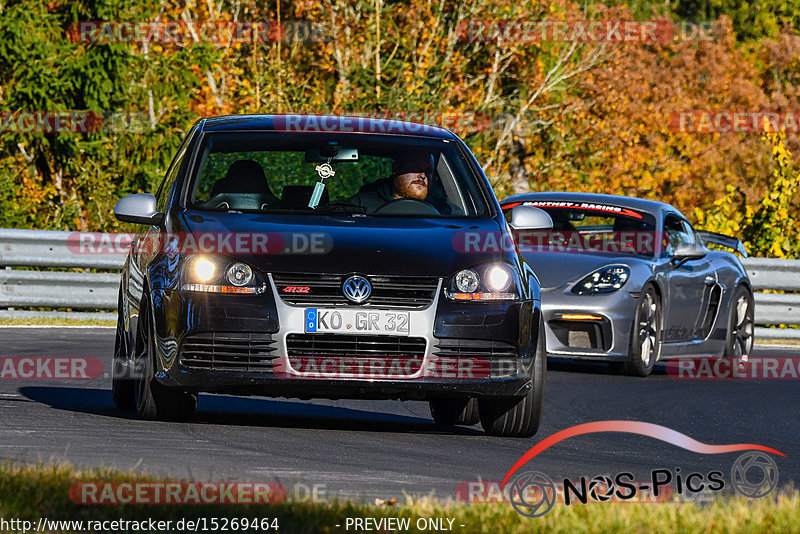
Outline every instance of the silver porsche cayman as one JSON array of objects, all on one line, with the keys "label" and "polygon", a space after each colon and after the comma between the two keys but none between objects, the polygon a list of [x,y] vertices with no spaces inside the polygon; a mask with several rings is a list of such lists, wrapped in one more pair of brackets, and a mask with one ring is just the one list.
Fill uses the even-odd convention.
[{"label": "silver porsche cayman", "polygon": [[548,357],[607,361],[627,374],[647,376],[659,360],[679,356],[731,357],[741,364],[747,361],[753,347],[754,315],[753,291],[746,272],[736,254],[747,256],[739,239],[695,229],[683,214],[671,205],[655,201],[619,196],[582,193],[543,193],[516,194],[503,200],[500,207],[507,213],[516,206],[532,206],[546,211],[554,221],[552,231],[514,231],[515,241],[540,280]]}]

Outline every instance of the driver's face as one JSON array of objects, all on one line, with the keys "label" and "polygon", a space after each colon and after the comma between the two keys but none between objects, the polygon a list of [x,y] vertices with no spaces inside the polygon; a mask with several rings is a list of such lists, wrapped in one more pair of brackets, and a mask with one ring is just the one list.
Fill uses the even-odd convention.
[{"label": "driver's face", "polygon": [[394,186],[396,193],[395,198],[406,198],[420,200],[426,200],[428,193],[428,176],[423,172],[413,172],[397,175],[394,180]]}]

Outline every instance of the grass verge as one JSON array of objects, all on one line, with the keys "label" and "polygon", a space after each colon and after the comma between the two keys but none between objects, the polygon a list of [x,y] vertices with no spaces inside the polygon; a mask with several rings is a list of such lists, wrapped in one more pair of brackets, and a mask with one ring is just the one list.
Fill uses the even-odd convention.
[{"label": "grass verge", "polygon": [[327,533],[346,532],[346,518],[409,518],[410,530],[373,529],[374,532],[420,532],[415,523],[421,518],[453,518],[452,531],[461,533],[592,532],[688,532],[721,533],[800,532],[800,493],[786,488],[778,494],[757,500],[729,496],[703,506],[690,503],[558,505],[546,515],[537,519],[529,519],[518,515],[509,504],[471,505],[431,498],[405,500],[405,504],[394,507],[335,501],[315,504],[291,502],[275,505],[198,506],[194,505],[86,505],[74,503],[69,496],[70,487],[78,481],[132,482],[154,482],[156,478],[106,469],[78,471],[67,465],[18,465],[8,462],[0,465],[0,518],[28,520],[36,524],[42,516],[51,520],[112,521],[122,519],[131,521],[212,518],[277,518],[280,533]]},{"label": "grass verge", "polygon": [[5,326],[116,326],[116,320],[85,319],[73,319],[51,318],[26,318],[22,319],[0,318],[0,325]]}]

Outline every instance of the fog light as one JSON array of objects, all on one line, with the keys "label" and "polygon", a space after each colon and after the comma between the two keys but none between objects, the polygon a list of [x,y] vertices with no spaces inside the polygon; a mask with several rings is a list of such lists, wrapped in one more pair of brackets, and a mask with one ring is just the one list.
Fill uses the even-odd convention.
[{"label": "fog light", "polygon": [[479,280],[476,272],[470,269],[465,269],[456,274],[455,283],[458,291],[465,293],[472,293],[478,288]]},{"label": "fog light", "polygon": [[235,263],[228,268],[226,275],[227,280],[233,285],[239,287],[247,285],[253,280],[253,273],[251,268],[247,265],[243,263]]}]

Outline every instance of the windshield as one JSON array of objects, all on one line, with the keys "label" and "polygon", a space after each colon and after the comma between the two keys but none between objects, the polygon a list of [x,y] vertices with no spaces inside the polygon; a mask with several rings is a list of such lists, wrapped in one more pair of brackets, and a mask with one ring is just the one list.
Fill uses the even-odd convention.
[{"label": "windshield", "polygon": [[362,214],[366,216],[398,216],[459,218],[485,216],[489,211],[476,179],[455,143],[449,140],[358,134],[290,134],[275,132],[238,132],[234,133],[210,133],[204,137],[189,193],[188,206],[200,210],[298,214]]},{"label": "windshield", "polygon": [[[633,254],[647,256],[653,256],[658,249],[660,242],[655,230],[655,218],[650,214],[633,209],[599,203],[562,201],[527,201],[522,205],[540,208],[549,214],[553,222],[553,230],[546,232],[533,232],[523,231],[515,232],[515,238],[522,250],[570,252],[622,254]],[[506,214],[510,214],[510,208],[517,204],[503,207]]]}]

